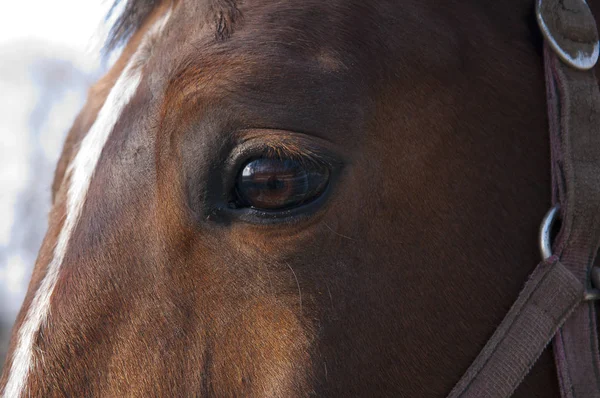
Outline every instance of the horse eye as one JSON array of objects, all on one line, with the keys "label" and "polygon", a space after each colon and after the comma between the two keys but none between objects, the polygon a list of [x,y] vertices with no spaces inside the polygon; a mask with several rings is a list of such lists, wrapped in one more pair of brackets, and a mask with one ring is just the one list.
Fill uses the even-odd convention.
[{"label": "horse eye", "polygon": [[243,207],[249,207],[262,210],[286,210],[309,202],[320,196],[326,188],[330,173],[327,167],[312,161],[301,161],[286,159],[261,158],[247,162],[237,177],[236,187],[237,205]]}]

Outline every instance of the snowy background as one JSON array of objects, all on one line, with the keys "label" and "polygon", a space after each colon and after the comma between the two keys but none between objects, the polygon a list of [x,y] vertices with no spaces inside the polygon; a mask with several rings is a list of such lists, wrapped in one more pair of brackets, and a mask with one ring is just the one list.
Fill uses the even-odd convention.
[{"label": "snowy background", "polygon": [[109,0],[21,0],[5,4],[0,15],[0,370],[6,351],[10,330],[23,299],[41,241],[45,233],[50,202],[52,178],[65,135],[86,98],[87,89],[99,76],[106,67],[100,60],[99,51],[107,29],[104,17],[111,4]]}]

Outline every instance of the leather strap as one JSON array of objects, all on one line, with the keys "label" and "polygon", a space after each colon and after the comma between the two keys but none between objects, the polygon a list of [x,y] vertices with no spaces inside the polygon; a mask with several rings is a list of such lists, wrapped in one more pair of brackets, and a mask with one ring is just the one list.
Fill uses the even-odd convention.
[{"label": "leather strap", "polygon": [[598,336],[594,303],[586,300],[586,292],[591,290],[590,274],[600,242],[600,93],[594,73],[590,70],[598,58],[598,35],[594,20],[584,0],[538,0],[538,21],[545,38],[545,60],[552,160],[553,202],[560,205],[562,225],[554,247],[556,254],[537,266],[514,305],[476,359],[450,394],[448,398],[509,398],[539,357],[556,332],[554,351],[562,395],[566,398],[600,398],[600,361],[598,355]]},{"label": "leather strap", "polygon": [[450,393],[449,398],[505,398],[511,395],[539,357],[558,329],[576,307],[584,300],[584,286],[558,261],[558,257],[554,256],[537,266],[511,309],[493,335],[459,382]]},{"label": "leather strap", "polygon": [[[565,267],[587,288],[591,288],[590,275],[600,240],[600,93],[593,71],[577,71],[559,61],[552,51],[546,49],[546,69],[553,165],[553,181],[554,201],[561,204],[562,228],[555,245],[555,252]],[[598,339],[595,302],[586,302],[575,310],[571,317],[558,332],[554,344],[554,353],[562,396],[566,398],[577,398],[600,397],[600,360],[598,354]]]},{"label": "leather strap", "polygon": [[[555,245],[555,251],[566,268],[574,274],[587,288],[591,288],[590,275],[600,240],[600,92],[592,69],[598,58],[598,35],[595,19],[584,0],[538,0],[538,20],[549,47],[545,47],[546,80],[552,156],[553,202],[561,205],[562,228]],[[559,330],[554,341],[554,354],[561,391],[562,398],[577,398],[600,397],[600,359],[598,355],[598,336],[595,303],[589,302],[580,305]]]}]

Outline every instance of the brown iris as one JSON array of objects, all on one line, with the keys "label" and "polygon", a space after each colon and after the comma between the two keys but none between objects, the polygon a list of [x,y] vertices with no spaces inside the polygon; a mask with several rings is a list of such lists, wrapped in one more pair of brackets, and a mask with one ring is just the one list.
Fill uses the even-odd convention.
[{"label": "brown iris", "polygon": [[246,163],[238,177],[236,187],[239,205],[264,210],[280,210],[289,209],[314,200],[323,192],[327,185],[329,178],[329,169],[312,161],[299,161],[291,159],[259,158]]}]

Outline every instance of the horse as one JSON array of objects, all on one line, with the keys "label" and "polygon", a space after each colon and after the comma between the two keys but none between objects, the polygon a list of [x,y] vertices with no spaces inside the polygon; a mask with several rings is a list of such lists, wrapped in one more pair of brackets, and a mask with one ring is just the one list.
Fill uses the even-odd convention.
[{"label": "horse", "polygon": [[[540,221],[552,204],[543,48],[533,0],[492,1],[290,0],[128,0],[114,25],[106,49],[123,48],[112,68],[89,90],[87,101],[68,134],[52,183],[52,211],[24,303],[15,324],[0,386],[3,396],[193,396],[244,397],[357,396],[440,397],[448,395],[499,325],[538,262],[537,237]],[[559,397],[560,389],[550,344],[514,393],[513,397]],[[589,5],[600,12],[600,1],[592,0]]]}]

